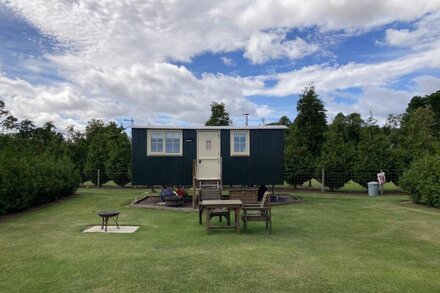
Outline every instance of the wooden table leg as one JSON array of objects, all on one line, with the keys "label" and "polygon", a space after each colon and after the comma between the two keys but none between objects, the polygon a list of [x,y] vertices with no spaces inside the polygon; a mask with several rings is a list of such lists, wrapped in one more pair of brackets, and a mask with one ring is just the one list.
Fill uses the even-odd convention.
[{"label": "wooden table leg", "polygon": [[236,232],[239,233],[240,233],[240,208],[235,208],[235,216]]},{"label": "wooden table leg", "polygon": [[206,216],[206,234],[209,234],[210,230],[210,216],[211,210],[210,208],[206,208],[205,210]]},{"label": "wooden table leg", "polygon": [[199,224],[202,225],[202,216],[203,210],[200,206],[199,208],[199,212],[198,210],[199,216]]}]

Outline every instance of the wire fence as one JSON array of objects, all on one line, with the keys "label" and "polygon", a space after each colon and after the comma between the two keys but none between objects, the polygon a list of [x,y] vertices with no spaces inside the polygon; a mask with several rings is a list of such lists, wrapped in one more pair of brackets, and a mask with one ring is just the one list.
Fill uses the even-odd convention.
[{"label": "wire fence", "polygon": [[[297,172],[294,175],[286,176],[287,181],[282,185],[276,185],[275,188],[281,190],[318,191],[325,192],[333,191],[344,192],[367,192],[368,183],[373,181],[378,182],[377,174],[381,170],[375,170],[358,172],[346,171],[333,172],[322,169],[321,172],[305,173]],[[131,183],[131,175],[127,172],[105,173],[98,170],[95,172],[82,174],[81,179],[80,186],[87,188],[129,188],[146,187],[160,190],[162,186],[133,186]],[[398,185],[400,172],[397,170],[387,170],[385,173],[387,181],[383,186],[384,193],[399,193],[403,192]],[[232,186],[224,186],[225,190]]]}]

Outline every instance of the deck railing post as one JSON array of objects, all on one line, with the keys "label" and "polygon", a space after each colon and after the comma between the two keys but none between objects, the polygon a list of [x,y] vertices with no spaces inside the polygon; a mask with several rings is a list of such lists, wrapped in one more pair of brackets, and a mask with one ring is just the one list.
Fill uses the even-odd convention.
[{"label": "deck railing post", "polygon": [[100,186],[100,169],[98,169],[97,172],[97,187],[99,190]]},{"label": "deck railing post", "polygon": [[193,162],[192,175],[193,193],[192,204],[192,208],[195,209],[196,201],[196,161],[194,158]]}]

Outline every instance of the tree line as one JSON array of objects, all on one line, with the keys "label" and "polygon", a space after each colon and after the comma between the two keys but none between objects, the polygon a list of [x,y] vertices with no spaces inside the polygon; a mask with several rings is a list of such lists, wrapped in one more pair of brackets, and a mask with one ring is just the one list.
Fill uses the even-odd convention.
[{"label": "tree line", "polygon": [[[274,125],[284,125],[289,128],[285,133],[285,148],[284,159],[285,181],[295,187],[303,184],[313,178],[321,180],[321,170],[324,169],[324,185],[333,191],[343,187],[348,181],[352,180],[365,187],[371,181],[377,181],[376,175],[382,170],[387,174],[387,179],[410,193],[415,202],[440,207],[440,95],[440,91],[422,97],[417,95],[411,99],[404,113],[398,114],[389,114],[386,123],[380,127],[372,114],[365,119],[358,113],[343,114],[338,112],[331,123],[327,123],[327,112],[314,87],[310,86],[304,89],[297,103],[297,115],[293,122],[286,116],[281,117],[279,121],[269,124]],[[213,102],[211,106],[211,116],[205,125],[230,125],[229,115],[225,108],[225,104]]]},{"label": "tree line", "polygon": [[[368,182],[376,179],[376,174],[381,170],[386,172],[388,180],[408,191],[416,202],[440,207],[440,91],[422,97],[418,96],[412,98],[405,112],[397,115],[390,114],[385,124],[381,127],[371,114],[366,120],[359,113],[337,114],[331,123],[327,123],[326,109],[312,85],[305,88],[298,101],[296,118],[292,121],[285,115],[273,124],[286,125],[288,129],[285,133],[285,150],[284,159],[285,181],[295,187],[315,178],[320,179],[320,169],[325,168],[324,185],[333,190],[337,190],[352,180],[366,187]],[[130,141],[123,127],[113,122],[107,122],[97,119],[89,121],[84,131],[79,131],[70,126],[65,132],[58,131],[51,121],[38,128],[31,120],[19,120],[8,111],[4,102],[0,101],[0,214],[17,211],[48,202],[74,193],[80,182],[91,181],[96,185],[98,184],[97,170],[100,170],[99,184],[104,184],[112,179],[118,186],[123,186],[130,182],[131,166],[131,152]],[[230,125],[231,121],[223,103],[211,103],[212,115],[205,125]]]},{"label": "tree line", "polygon": [[21,121],[8,111],[4,102],[0,100],[0,214],[19,211],[42,204],[73,194],[81,181],[90,180],[96,182],[96,170],[101,169],[101,184],[113,179],[117,185],[124,185],[129,182],[131,150],[128,137],[123,127],[113,122],[105,123],[100,120],[90,120],[84,132],[77,131],[73,127],[69,127],[66,132],[59,132],[51,121],[38,128],[32,121],[26,119]]}]

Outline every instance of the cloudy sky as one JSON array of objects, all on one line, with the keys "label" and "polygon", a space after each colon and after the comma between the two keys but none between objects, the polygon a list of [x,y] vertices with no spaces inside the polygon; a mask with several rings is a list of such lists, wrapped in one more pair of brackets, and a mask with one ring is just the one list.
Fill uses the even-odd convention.
[{"label": "cloudy sky", "polygon": [[0,0],[0,96],[14,116],[30,119],[39,124],[52,120],[61,129],[71,124],[81,127],[94,117],[125,123],[124,119],[133,117],[136,124],[201,124],[209,118],[211,101],[224,101],[236,126],[243,123],[242,113],[250,113],[252,124],[259,124],[263,117],[266,122],[277,121],[282,114],[294,119],[298,95],[306,85],[313,83],[326,106],[330,120],[338,112],[359,112],[366,117],[370,111],[381,121],[390,113],[401,113],[412,96],[428,94],[440,89],[440,0],[290,0],[257,0],[251,1],[229,0],[165,0],[161,1],[143,0]]}]

